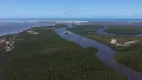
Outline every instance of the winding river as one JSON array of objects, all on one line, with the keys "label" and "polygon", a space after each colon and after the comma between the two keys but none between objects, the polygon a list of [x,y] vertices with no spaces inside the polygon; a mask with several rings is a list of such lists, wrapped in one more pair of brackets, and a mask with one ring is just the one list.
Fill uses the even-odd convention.
[{"label": "winding river", "polygon": [[116,71],[120,73],[125,76],[127,76],[129,80],[142,80],[142,74],[138,72],[137,72],[134,70],[118,63],[112,58],[117,54],[117,52],[113,50],[113,49],[108,46],[93,40],[79,35],[69,31],[68,30],[69,34],[64,34],[64,32],[66,32],[67,27],[65,28],[60,28],[55,30],[55,32],[63,38],[67,40],[72,41],[77,44],[84,48],[87,47],[93,47],[97,49],[98,49],[97,57],[105,63]]},{"label": "winding river", "polygon": [[[117,53],[117,52],[113,50],[113,49],[108,46],[93,40],[79,35],[72,32],[69,32],[69,34],[64,34],[64,32],[68,30],[66,30],[67,28],[68,27],[64,28],[59,28],[54,31],[63,38],[67,40],[72,41],[77,44],[84,48],[87,47],[93,47],[97,49],[98,49],[97,57],[109,66],[113,68],[116,71],[124,75],[125,77],[126,75],[129,79],[130,80],[142,80],[142,74],[132,69],[120,64],[116,62],[113,58]],[[53,24],[26,24],[28,25],[19,24],[17,28],[16,25],[17,27],[17,23],[15,24],[16,23],[12,23],[13,27],[11,27],[11,23],[7,24],[8,23],[4,23],[2,24],[1,22],[0,27],[0,36],[14,33],[20,32],[26,29],[32,28],[34,26],[40,26],[55,25]],[[116,34],[107,33],[102,30],[107,29],[107,27],[103,27],[105,28],[98,29],[97,33],[100,34],[114,35]],[[4,25],[6,25],[5,27],[1,27]],[[23,25],[22,26],[22,27],[19,26]],[[1,77],[0,80],[2,80]],[[141,35],[142,37],[142,34]]]},{"label": "winding river", "polygon": [[109,35],[113,35],[126,36],[142,36],[142,34],[137,34],[131,35],[127,34],[129,35],[120,34],[116,34],[110,33],[103,31],[105,30],[109,27],[108,26],[104,26],[104,27],[99,29],[96,31],[98,35],[99,34]]}]

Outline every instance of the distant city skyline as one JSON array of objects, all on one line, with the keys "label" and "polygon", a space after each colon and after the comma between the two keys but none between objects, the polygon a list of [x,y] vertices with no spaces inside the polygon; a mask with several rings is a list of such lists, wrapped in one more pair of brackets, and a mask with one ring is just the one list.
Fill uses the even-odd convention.
[{"label": "distant city skyline", "polygon": [[132,18],[141,19],[142,17],[142,4],[141,6],[142,0],[1,0],[0,5],[0,18],[4,18],[2,19],[9,18]]}]

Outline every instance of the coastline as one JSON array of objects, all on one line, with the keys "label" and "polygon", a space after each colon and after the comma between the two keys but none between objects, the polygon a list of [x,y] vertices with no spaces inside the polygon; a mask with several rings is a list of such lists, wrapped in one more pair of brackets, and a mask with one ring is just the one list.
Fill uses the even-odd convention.
[{"label": "coastline", "polygon": [[112,21],[105,21],[107,22],[102,21],[98,22],[100,21],[97,22],[97,21],[92,22],[94,21],[90,22],[92,21],[83,21],[79,20],[81,21],[77,20],[79,21],[75,20],[77,21],[73,20],[72,21],[70,20],[71,21],[67,20],[25,20],[27,19],[23,20],[22,19],[20,20],[1,20],[0,18],[0,36],[4,36],[6,35],[18,33],[24,31],[22,30],[26,30],[34,27],[45,26],[52,26],[58,24],[69,24],[84,25],[99,25],[106,26],[115,25],[122,26],[120,25],[133,26],[140,26],[141,28],[142,24],[142,21],[136,21],[132,22],[128,21],[119,22],[115,21],[111,22]]},{"label": "coastline", "polygon": [[12,18],[10,19],[0,19],[0,22],[22,22],[20,23],[29,22],[33,23],[40,22],[58,22],[56,23],[63,22],[72,22],[76,23],[85,22],[119,22],[117,23],[126,22],[130,23],[133,22],[142,22],[142,19],[137,19],[133,18],[135,19],[130,18],[132,19],[122,18],[123,19],[119,18]]},{"label": "coastline", "polygon": [[16,34],[24,31],[25,30],[35,27],[48,26],[53,26],[56,24],[52,23],[26,23],[12,22],[0,22],[0,37],[3,36],[14,34]]}]

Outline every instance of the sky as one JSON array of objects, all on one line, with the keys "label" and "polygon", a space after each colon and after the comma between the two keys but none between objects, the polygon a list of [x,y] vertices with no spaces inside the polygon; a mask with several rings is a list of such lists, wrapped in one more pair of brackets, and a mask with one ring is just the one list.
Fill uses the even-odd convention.
[{"label": "sky", "polygon": [[0,18],[142,18],[142,0],[0,0]]}]

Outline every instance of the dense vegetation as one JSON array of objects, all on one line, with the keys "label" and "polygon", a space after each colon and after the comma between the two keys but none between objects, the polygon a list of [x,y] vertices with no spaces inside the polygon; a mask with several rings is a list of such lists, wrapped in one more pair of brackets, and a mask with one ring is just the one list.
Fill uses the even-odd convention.
[{"label": "dense vegetation", "polygon": [[69,41],[67,41],[63,39],[54,32],[46,27],[38,28],[31,29],[40,33],[39,35],[31,35],[26,32],[19,33],[16,39],[15,47],[13,51],[8,53],[5,57],[5,66],[3,71],[5,76],[5,80],[124,80],[126,79],[119,74],[114,71],[96,58],[95,54],[97,50],[90,48],[84,49],[77,45]]},{"label": "dense vegetation", "polygon": [[[116,58],[116,60],[122,64],[126,65],[140,72],[142,72],[142,67],[141,69],[142,65],[142,51],[141,47],[142,49],[142,44],[138,44],[132,45],[128,47],[120,47],[113,45],[110,44],[111,38],[115,38],[121,43],[126,42],[124,41],[138,40],[142,40],[142,38],[141,37],[131,36],[124,36],[126,37],[120,36],[115,36],[103,35],[99,35],[95,33],[88,34],[88,32],[90,32],[89,28],[88,30],[89,25],[86,25],[86,27],[80,27],[70,28],[69,30],[74,32],[77,33],[81,33],[81,35],[88,37],[97,41],[101,42],[110,46],[114,49],[120,52],[115,58]],[[94,29],[92,30],[96,30],[98,28],[95,26],[90,28]],[[87,30],[85,33],[84,30]]]},{"label": "dense vegetation", "polygon": [[124,26],[118,26],[120,27],[116,26],[111,26],[113,27],[110,27],[103,31],[110,33],[119,34],[138,34],[142,33],[142,28],[140,27],[138,27],[134,26],[136,27],[132,26],[134,27]]},{"label": "dense vegetation", "polygon": [[[110,44],[112,38],[113,38],[117,39],[119,43],[123,43],[127,41],[140,40],[142,40],[142,38],[141,37],[133,36],[117,36],[103,35],[96,34],[97,29],[101,28],[104,26],[92,25],[78,25],[74,28],[68,28],[70,29],[67,29],[71,31],[79,34],[90,38],[100,42],[106,44],[110,46],[114,49],[118,51],[124,52],[122,51],[128,51],[129,49],[129,47],[121,47]],[[88,33],[91,32],[93,33]]]},{"label": "dense vegetation", "polygon": [[115,59],[122,64],[124,64],[142,73],[142,52],[141,47],[142,49],[142,44],[138,44],[134,45],[130,47],[129,47],[128,51],[122,52],[117,55],[116,55]]},{"label": "dense vegetation", "polygon": [[99,26],[89,25],[76,25],[75,28],[70,28],[69,30],[79,34],[87,34],[85,33],[89,34],[87,33],[95,34],[97,29],[102,28],[103,28],[103,26]]}]

